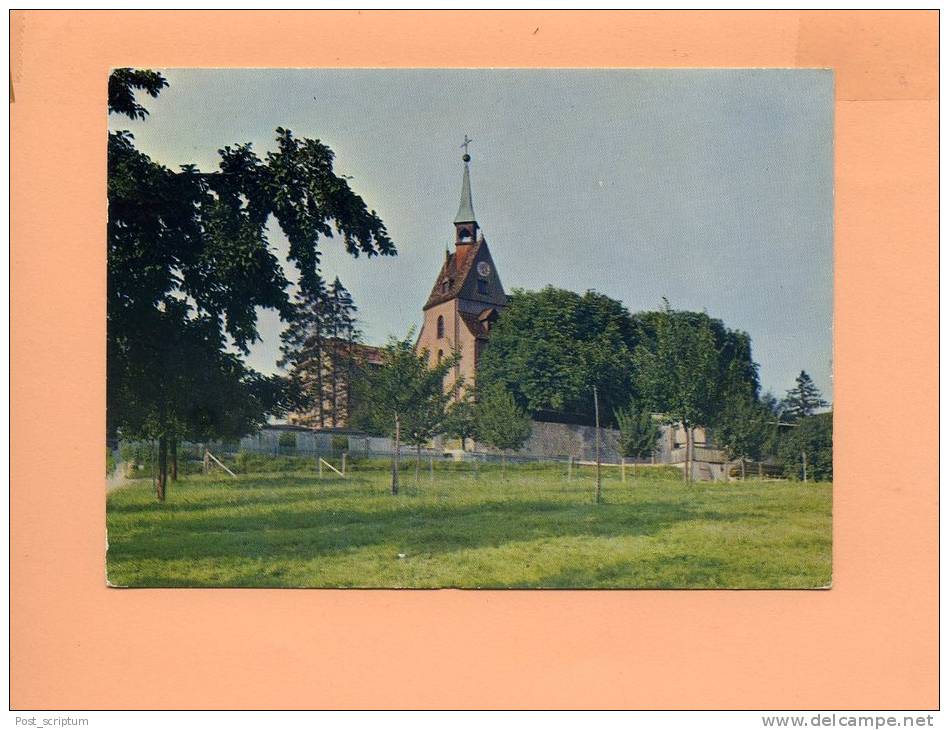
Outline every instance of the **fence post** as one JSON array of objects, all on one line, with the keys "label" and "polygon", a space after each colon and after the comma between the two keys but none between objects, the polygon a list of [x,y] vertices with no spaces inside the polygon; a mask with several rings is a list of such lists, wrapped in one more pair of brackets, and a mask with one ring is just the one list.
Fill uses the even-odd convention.
[{"label": "fence post", "polygon": [[322,459],[319,455],[318,458],[318,474],[320,478],[322,478],[323,472]]},{"label": "fence post", "polygon": [[572,479],[573,463],[573,459],[572,455],[568,457],[568,482],[573,480]]},{"label": "fence post", "polygon": [[346,473],[347,452],[345,450],[342,454],[342,476],[345,477]]},{"label": "fence post", "polygon": [[626,483],[626,468],[625,457],[621,457],[621,477],[622,483]]},{"label": "fence post", "polygon": [[434,483],[434,458],[431,454],[430,457],[430,482]]}]

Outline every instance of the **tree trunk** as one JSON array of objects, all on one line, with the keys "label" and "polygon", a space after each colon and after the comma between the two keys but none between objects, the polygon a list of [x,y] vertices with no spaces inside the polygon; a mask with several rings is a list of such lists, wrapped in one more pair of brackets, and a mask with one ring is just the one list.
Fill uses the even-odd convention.
[{"label": "tree trunk", "polygon": [[684,459],[684,463],[683,480],[685,484],[688,484],[690,475],[689,470],[689,428],[683,421],[683,427],[686,437]]},{"label": "tree trunk", "polygon": [[686,480],[691,487],[692,481],[693,462],[695,459],[695,447],[692,441],[692,427],[690,426],[685,429],[685,456],[686,474],[688,478]]},{"label": "tree trunk", "polygon": [[600,432],[598,398],[597,388],[595,386],[593,390],[594,397],[595,419],[595,440],[596,472],[595,503],[599,504],[601,500],[601,467]]},{"label": "tree trunk", "polygon": [[322,340],[319,336],[315,342],[316,356],[316,369],[317,391],[319,427],[323,428],[325,425],[324,400],[325,392],[324,393],[323,374],[324,364],[323,355]]},{"label": "tree trunk", "polygon": [[338,384],[337,380],[338,366],[338,355],[334,351],[331,357],[331,423],[334,428],[337,426],[338,412]]},{"label": "tree trunk", "polygon": [[347,426],[351,426],[352,419],[351,400],[352,383],[354,379],[355,365],[355,340],[350,332],[347,365],[347,374],[344,388],[346,422]]},{"label": "tree trunk", "polygon": [[170,443],[171,461],[172,459],[171,468],[171,481],[176,482],[178,478],[178,460],[177,451],[178,441],[177,437],[173,437]]},{"label": "tree trunk", "polygon": [[157,493],[157,497],[160,502],[164,502],[166,497],[167,473],[167,440],[164,434],[159,437],[158,450],[158,468]]},{"label": "tree trunk", "polygon": [[505,477],[505,456],[502,452],[501,459],[501,481],[504,481]]},{"label": "tree trunk", "polygon": [[397,496],[399,485],[399,468],[400,446],[400,418],[396,414],[395,421],[395,447],[392,462],[392,470],[391,493]]},{"label": "tree trunk", "polygon": [[741,475],[741,480],[744,482],[746,478],[745,461],[743,457],[740,461]]},{"label": "tree trunk", "polygon": [[419,487],[419,479],[421,459],[421,443],[416,443],[416,452],[415,475],[415,485]]}]

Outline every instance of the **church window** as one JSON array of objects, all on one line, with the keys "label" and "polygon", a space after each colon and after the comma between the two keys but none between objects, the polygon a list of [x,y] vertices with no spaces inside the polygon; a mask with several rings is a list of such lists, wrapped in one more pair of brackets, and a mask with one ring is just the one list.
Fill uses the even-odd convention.
[{"label": "church window", "polygon": [[478,293],[482,295],[488,295],[488,283],[486,279],[479,278],[477,286],[478,288]]},{"label": "church window", "polygon": [[472,241],[472,232],[468,229],[462,228],[459,232],[459,240],[464,241]]},{"label": "church window", "polygon": [[444,336],[444,317],[440,315],[437,320],[437,326],[436,324],[437,334],[437,338],[442,339]]},{"label": "church window", "polygon": [[442,282],[442,292],[443,294],[447,294],[449,289],[449,282],[447,279]]},{"label": "church window", "polygon": [[439,349],[437,353],[437,363],[441,363],[443,359],[443,350]]}]

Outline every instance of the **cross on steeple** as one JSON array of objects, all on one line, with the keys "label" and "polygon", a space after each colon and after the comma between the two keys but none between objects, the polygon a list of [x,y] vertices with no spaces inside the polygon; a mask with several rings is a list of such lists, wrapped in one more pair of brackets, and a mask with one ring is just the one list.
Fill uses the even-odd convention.
[{"label": "cross on steeple", "polygon": [[[467,138],[469,137],[465,133],[463,145],[459,146],[464,149],[465,153],[465,157],[469,157],[468,150],[468,145],[475,140]],[[467,161],[469,160],[464,160]]]}]

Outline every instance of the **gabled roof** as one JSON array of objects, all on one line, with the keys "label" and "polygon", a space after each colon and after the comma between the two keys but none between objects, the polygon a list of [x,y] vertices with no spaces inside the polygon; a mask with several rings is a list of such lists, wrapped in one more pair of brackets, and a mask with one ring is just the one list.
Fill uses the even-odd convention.
[{"label": "gabled roof", "polygon": [[[436,279],[435,284],[425,305],[423,311],[440,303],[454,299],[460,294],[478,256],[478,252],[485,243],[483,237],[476,242],[457,247],[456,252],[448,254]],[[443,290],[443,283],[446,279],[450,282],[447,292]]]}]

